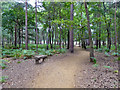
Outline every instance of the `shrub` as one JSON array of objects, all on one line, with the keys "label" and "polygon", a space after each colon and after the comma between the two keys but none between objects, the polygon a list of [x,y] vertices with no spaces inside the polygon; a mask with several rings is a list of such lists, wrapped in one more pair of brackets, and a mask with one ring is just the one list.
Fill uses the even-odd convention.
[{"label": "shrub", "polygon": [[118,52],[113,52],[112,55],[114,56],[118,56]]}]

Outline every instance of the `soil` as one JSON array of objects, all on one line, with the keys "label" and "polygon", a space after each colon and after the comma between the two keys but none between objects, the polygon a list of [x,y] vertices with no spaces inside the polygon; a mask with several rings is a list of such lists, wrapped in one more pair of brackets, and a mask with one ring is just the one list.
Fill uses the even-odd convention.
[{"label": "soil", "polygon": [[[63,54],[57,54],[49,57],[41,64],[35,64],[35,60],[33,59],[26,59],[28,60],[19,59],[15,60],[9,59],[11,62],[7,64],[9,66],[3,70],[2,73],[3,76],[8,76],[8,78],[6,82],[4,83],[2,83],[3,88],[90,88],[99,88],[97,87],[104,88],[111,88],[109,87],[117,88],[118,86],[118,73],[113,72],[116,70],[118,70],[118,66],[117,62],[113,56],[107,57],[105,57],[103,53],[94,52],[97,60],[98,67],[94,67],[93,65],[94,64],[89,62],[89,51],[85,51],[85,50],[79,47],[75,47],[74,49],[74,53],[72,54],[68,52]],[[110,66],[113,68],[106,68],[103,66]],[[18,62],[19,60],[19,64]]]}]

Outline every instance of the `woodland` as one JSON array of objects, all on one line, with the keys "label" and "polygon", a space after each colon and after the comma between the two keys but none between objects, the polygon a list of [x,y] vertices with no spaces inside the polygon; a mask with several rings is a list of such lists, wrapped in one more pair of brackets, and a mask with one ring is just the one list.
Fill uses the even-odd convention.
[{"label": "woodland", "polygon": [[[17,1],[13,2],[2,2],[1,4],[2,26],[1,24],[2,29],[1,39],[1,43],[0,52],[1,50],[0,59],[0,66],[2,74],[0,81],[1,85],[5,88],[117,88],[120,86],[119,81],[119,71],[120,49],[120,25],[119,27],[120,21],[120,1],[116,2],[40,2],[35,0],[34,6],[27,2],[29,1],[27,0],[21,2]],[[33,58],[37,55],[38,56],[43,55],[47,55],[48,59],[46,59],[44,63],[36,65]],[[70,84],[75,81],[75,85]],[[27,84],[28,80],[31,83]],[[34,85],[32,86],[32,79]],[[55,74],[58,72],[60,74]],[[25,76],[27,78],[24,80]],[[72,79],[75,78],[75,80]]]}]

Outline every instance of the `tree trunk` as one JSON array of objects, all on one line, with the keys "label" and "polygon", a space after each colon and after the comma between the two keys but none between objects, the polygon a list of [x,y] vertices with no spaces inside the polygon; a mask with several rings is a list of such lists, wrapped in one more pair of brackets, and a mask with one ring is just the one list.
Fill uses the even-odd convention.
[{"label": "tree trunk", "polygon": [[52,47],[51,38],[51,24],[50,19],[51,21],[50,12],[49,10],[49,19],[48,17],[49,23],[49,31],[48,29],[49,35],[49,41],[51,49],[54,47]]},{"label": "tree trunk", "polygon": [[25,46],[27,51],[28,49],[28,36],[27,23],[27,0],[26,0],[25,4],[26,2],[25,8],[26,6],[25,15]]},{"label": "tree trunk", "polygon": [[69,48],[70,44],[69,46],[70,41],[69,37],[70,37],[69,33],[70,33],[68,29],[68,35],[67,33],[68,39],[67,49],[69,49]]},{"label": "tree trunk", "polygon": [[22,28],[22,36],[21,34],[22,41],[22,45],[23,43],[23,33],[24,35],[23,30],[23,26]]},{"label": "tree trunk", "polygon": [[96,49],[98,49],[98,36],[96,39]]},{"label": "tree trunk", "polygon": [[90,62],[93,62],[94,54],[93,43],[91,33],[90,23],[89,18],[89,14],[87,6],[87,3],[85,1],[85,7],[87,18],[87,24],[89,35],[90,48]]},{"label": "tree trunk", "polygon": [[[99,39],[98,40],[99,48],[101,48],[101,20],[99,23]],[[101,8],[101,2],[99,5],[98,3],[98,7]],[[100,16],[100,12],[98,15],[98,19]]]},{"label": "tree trunk", "polygon": [[80,46],[80,33],[78,33],[79,43],[79,48]]},{"label": "tree trunk", "polygon": [[45,35],[44,31],[42,31],[43,38],[43,42],[45,45]]},{"label": "tree trunk", "polygon": [[21,36],[20,32],[21,30],[19,25],[19,49],[21,46]]},{"label": "tree trunk", "polygon": [[2,48],[4,48],[4,37],[2,35]]},{"label": "tree trunk", "polygon": [[116,1],[115,3],[115,51],[117,51],[117,37],[116,24],[116,8],[117,10]]},{"label": "tree trunk", "polygon": [[99,22],[99,38],[98,42],[99,44],[99,48],[101,48],[101,22]]},{"label": "tree trunk", "polygon": [[[118,52],[119,54],[118,54],[118,60],[119,60],[119,62],[118,62],[120,66],[120,39],[118,38],[117,40],[118,40]],[[118,24],[119,24],[118,28],[120,28],[120,18],[118,19]],[[118,30],[118,37],[120,37],[120,30]],[[119,69],[120,69],[120,68]],[[120,71],[120,70],[119,71]]]},{"label": "tree trunk", "polygon": [[38,37],[37,24],[37,0],[35,2],[35,11],[36,23],[36,52],[38,52]]},{"label": "tree trunk", "polygon": [[103,1],[104,13],[104,14],[106,26],[108,36],[107,37],[107,49],[108,47],[110,51],[111,47],[111,34],[109,29],[110,27],[111,19],[110,21],[107,25],[106,18],[106,16],[105,11],[106,13],[106,8],[104,4],[104,3]]},{"label": "tree trunk", "polygon": [[107,40],[108,40],[107,43],[107,49],[108,47],[110,51],[111,47],[111,34],[109,29],[110,27],[111,19],[110,21],[107,28],[107,35],[108,33]]},{"label": "tree trunk", "polygon": [[55,35],[55,39],[54,46],[56,50],[56,37],[57,39],[56,34],[56,23],[55,25],[55,31],[54,29]]},{"label": "tree trunk", "polygon": [[[62,32],[61,28],[61,24],[59,24],[60,32],[60,43],[59,44],[61,50],[61,36]],[[61,9],[59,9],[59,16],[61,20]],[[61,4],[60,5],[61,7]]]},{"label": "tree trunk", "polygon": [[14,41],[15,47],[16,49],[17,45],[17,24],[15,22],[15,35],[14,39],[15,37],[15,43]]},{"label": "tree trunk", "polygon": [[51,27],[50,22],[49,20],[49,31],[48,29],[49,33],[49,42],[52,50],[52,48],[51,37],[51,29],[50,31]]},{"label": "tree trunk", "polygon": [[49,41],[48,30],[47,32],[47,39],[46,37],[47,41],[46,39],[47,47],[46,47],[48,51],[49,47],[48,44],[49,46]]},{"label": "tree trunk", "polygon": [[[74,48],[73,35],[73,25],[71,25],[70,32],[70,52],[73,53],[74,51],[73,46]],[[70,7],[71,7],[70,12],[71,10],[70,15],[70,20],[73,21],[73,4],[71,4]]]}]

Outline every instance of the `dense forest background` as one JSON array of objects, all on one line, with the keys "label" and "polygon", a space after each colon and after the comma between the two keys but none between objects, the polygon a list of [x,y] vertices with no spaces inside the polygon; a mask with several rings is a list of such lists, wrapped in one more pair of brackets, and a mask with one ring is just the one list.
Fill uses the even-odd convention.
[{"label": "dense forest background", "polygon": [[2,5],[2,43],[3,57],[12,49],[23,49],[32,50],[36,53],[37,53],[41,50],[40,47],[45,48],[43,49],[48,50],[59,49],[64,51],[64,47],[65,48],[70,50],[70,52],[74,52],[73,48],[75,44],[81,46],[86,49],[86,48],[90,48],[90,55],[92,59],[94,57],[94,53],[93,49],[96,49],[100,51],[105,50],[109,52],[114,49],[114,54],[118,56],[118,49],[120,41],[119,39],[120,35],[120,25],[119,27],[120,21],[120,2],[89,2],[71,2],[41,2],[35,3],[35,7],[30,4],[26,2],[3,2]]},{"label": "dense forest background", "polygon": [[[2,74],[0,78],[0,82],[3,88],[19,88],[17,87],[24,88],[42,88],[46,87],[53,88],[62,88],[66,87],[71,88],[104,88],[115,88],[120,87],[119,73],[120,69],[119,70],[120,54],[120,1],[114,2],[53,2],[40,2],[37,0],[32,0],[35,2],[31,4],[28,2],[31,0],[22,0],[21,1],[13,0],[16,2],[1,2],[0,5],[0,46],[0,66]],[[41,63],[44,62],[44,64]]]}]

